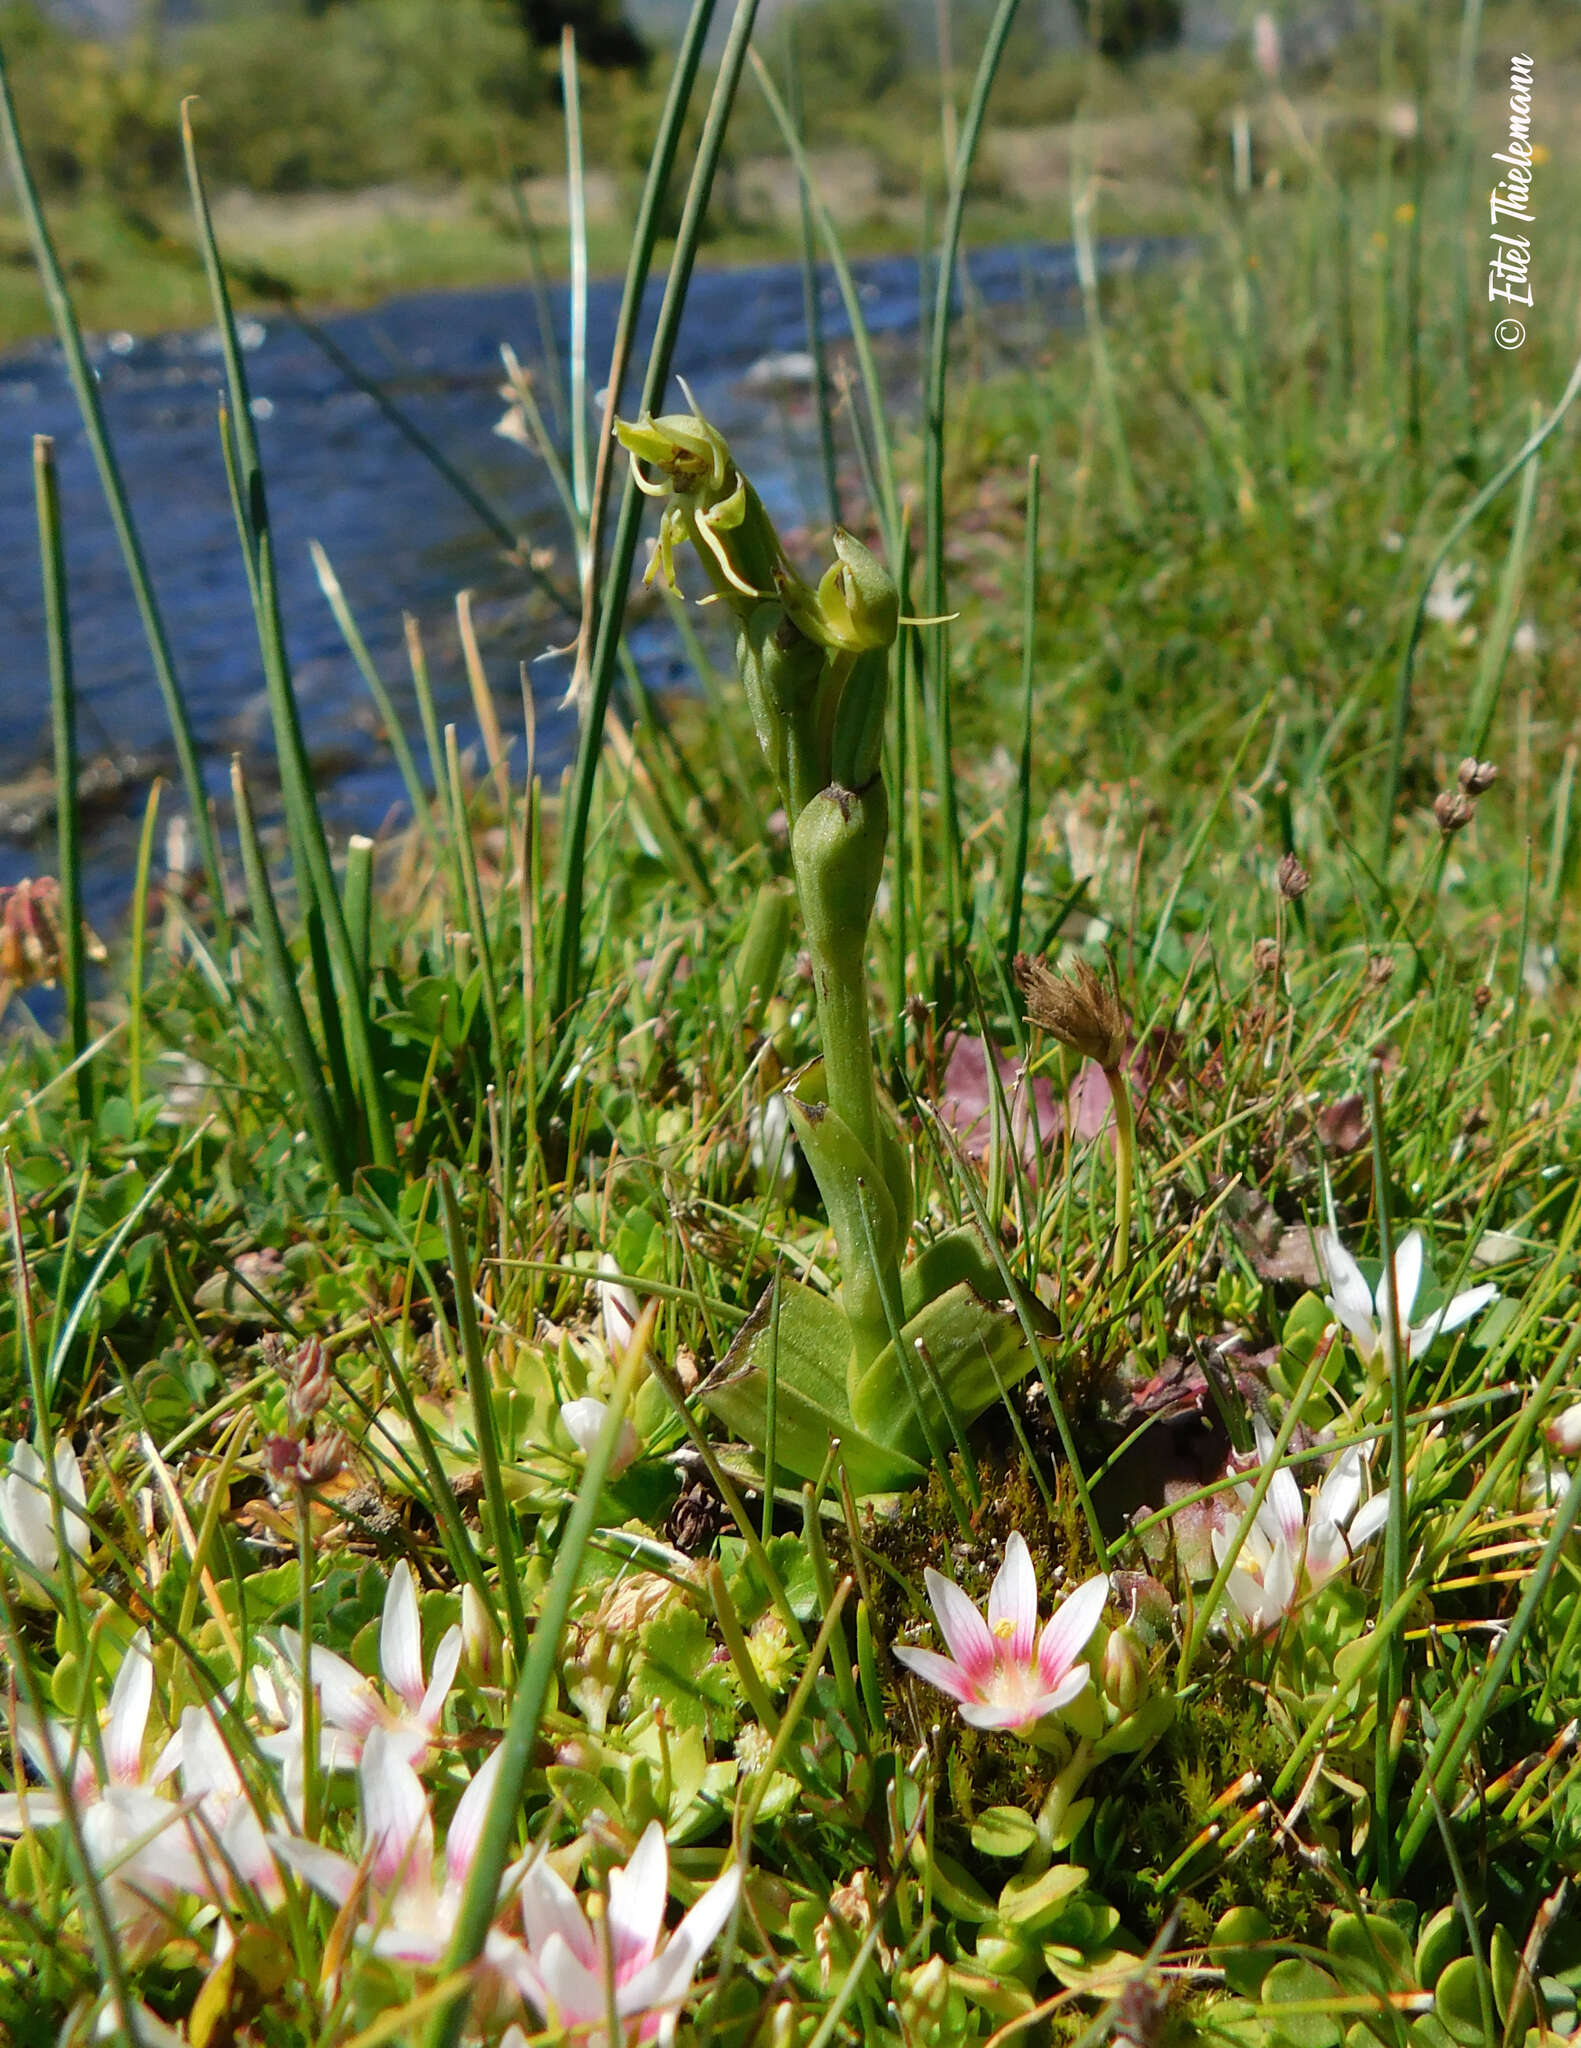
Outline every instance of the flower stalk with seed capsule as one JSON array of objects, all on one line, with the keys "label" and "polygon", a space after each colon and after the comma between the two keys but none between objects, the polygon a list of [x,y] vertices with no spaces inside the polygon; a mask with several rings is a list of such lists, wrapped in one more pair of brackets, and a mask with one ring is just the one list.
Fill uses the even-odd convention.
[{"label": "flower stalk with seed capsule", "polygon": [[1125,1064],[1127,1041],[1126,1019],[1117,996],[1086,961],[1078,961],[1070,977],[1056,976],[1043,962],[1018,954],[1014,963],[1014,977],[1024,996],[1026,1017],[1063,1045],[1100,1066],[1108,1085],[1115,1118],[1116,1154],[1116,1228],[1111,1272],[1118,1280],[1128,1264],[1136,1146],[1134,1112]]}]

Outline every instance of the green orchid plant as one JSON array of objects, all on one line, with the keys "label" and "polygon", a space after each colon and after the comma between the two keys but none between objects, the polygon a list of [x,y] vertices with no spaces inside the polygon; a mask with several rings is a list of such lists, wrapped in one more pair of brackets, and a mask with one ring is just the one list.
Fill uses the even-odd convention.
[{"label": "green orchid plant", "polygon": [[827,1208],[842,1264],[840,1300],[784,1278],[761,1299],[725,1360],[698,1391],[710,1410],[779,1469],[808,1480],[824,1475],[835,1438],[853,1489],[870,1494],[919,1482],[967,1426],[1032,1366],[1021,1319],[1047,1320],[1029,1295],[1012,1304],[998,1265],[975,1228],[938,1236],[903,1265],[914,1218],[909,1148],[874,1066],[869,1011],[868,937],[888,839],[889,804],[881,765],[890,662],[900,623],[898,590],[886,567],[850,533],[834,532],[834,560],[814,587],[795,570],[761,501],[717,430],[693,412],[616,424],[640,489],[665,503],[650,572],[674,585],[676,548],[689,542],[736,625],[736,664],[755,728],[789,821],[793,877],[812,966],[821,1053],[785,1089],[793,1125]]}]

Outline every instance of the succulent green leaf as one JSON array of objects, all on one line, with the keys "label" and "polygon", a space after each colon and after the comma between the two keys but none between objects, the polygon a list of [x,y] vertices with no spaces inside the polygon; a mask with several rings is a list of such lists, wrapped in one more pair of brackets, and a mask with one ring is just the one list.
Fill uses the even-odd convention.
[{"label": "succulent green leaf", "polygon": [[1325,2003],[1341,1998],[1339,1987],[1330,1973],[1301,1958],[1290,1958],[1276,1964],[1262,1982],[1262,2001],[1268,2024],[1268,2040],[1273,2048],[1339,2048],[1344,2036],[1341,2021],[1333,2012],[1321,2010]]},{"label": "succulent green leaf", "polygon": [[1216,1923],[1209,1948],[1212,1964],[1224,1971],[1226,1983],[1231,1990],[1248,1997],[1256,1997],[1271,1966],[1271,1957],[1265,1946],[1272,1937],[1272,1924],[1257,1907],[1247,1905],[1231,1908]]},{"label": "succulent green leaf", "polygon": [[1462,1956],[1447,1965],[1439,1975],[1434,1991],[1435,2015],[1454,2041],[1476,2048],[1485,2041],[1484,2011],[1479,1986],[1479,1964],[1474,1957]]},{"label": "succulent green leaf", "polygon": [[1030,1815],[1015,1807],[995,1806],[979,1815],[971,1830],[972,1846],[979,1854],[1002,1859],[1023,1857],[1037,1840],[1036,1824]]}]

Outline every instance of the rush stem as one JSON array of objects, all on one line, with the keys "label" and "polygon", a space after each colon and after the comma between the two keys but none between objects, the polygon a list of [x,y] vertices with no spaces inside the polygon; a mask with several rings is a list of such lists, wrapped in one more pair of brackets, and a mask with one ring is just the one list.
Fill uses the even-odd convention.
[{"label": "rush stem", "polygon": [[1112,1263],[1112,1274],[1117,1280],[1125,1273],[1129,1258],[1129,1244],[1135,1163],[1135,1128],[1133,1108],[1127,1079],[1121,1067],[1104,1069],[1110,1089],[1115,1119],[1116,1147],[1116,1229]]}]

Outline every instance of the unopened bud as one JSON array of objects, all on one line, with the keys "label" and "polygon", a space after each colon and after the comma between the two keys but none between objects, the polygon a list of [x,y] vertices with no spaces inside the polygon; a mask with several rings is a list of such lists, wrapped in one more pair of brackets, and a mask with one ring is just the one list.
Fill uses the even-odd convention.
[{"label": "unopened bud", "polygon": [[1132,1714],[1146,1696],[1148,1688],[1148,1665],[1139,1641],[1129,1626],[1123,1624],[1110,1631],[1103,1653],[1101,1675],[1103,1689],[1109,1700],[1123,1717]]},{"label": "unopened bud", "polygon": [[333,1385],[333,1373],[325,1346],[317,1336],[313,1336],[298,1348],[291,1361],[289,1370],[290,1390],[288,1397],[288,1413],[299,1432],[325,1406]]},{"label": "unopened bud", "polygon": [[309,1486],[322,1485],[339,1476],[345,1465],[349,1447],[343,1431],[332,1428],[303,1449],[299,1465],[299,1475],[302,1484]]},{"label": "unopened bud", "polygon": [[1448,837],[1464,829],[1475,815],[1475,800],[1463,790],[1447,791],[1439,792],[1434,801],[1433,811],[1441,833]]},{"label": "unopened bud", "polygon": [[1470,798],[1475,799],[1485,794],[1492,788],[1498,777],[1498,768],[1494,763],[1467,756],[1460,764],[1457,774],[1460,789]]},{"label": "unopened bud", "polygon": [[942,2022],[946,2016],[949,1996],[949,1968],[942,1956],[934,1955],[923,1965],[909,1975],[900,2004],[901,2017],[907,2034],[928,2031]]},{"label": "unopened bud", "polygon": [[482,1685],[492,1682],[500,1673],[501,1637],[486,1604],[471,1581],[462,1584],[461,1596],[462,1664],[468,1676],[476,1683]]},{"label": "unopened bud", "polygon": [[[604,1424],[608,1411],[607,1404],[593,1396],[563,1403],[560,1410],[561,1419],[584,1458],[590,1455]],[[613,1454],[610,1459],[607,1476],[613,1478],[630,1465],[640,1452],[641,1443],[629,1420],[623,1418]]]},{"label": "unopened bud", "polygon": [[1576,1403],[1546,1424],[1544,1431],[1547,1442],[1560,1455],[1566,1457],[1581,1457],[1581,1403]]},{"label": "unopened bud", "polygon": [[1295,901],[1305,894],[1310,884],[1310,874],[1293,852],[1287,852],[1279,861],[1276,871],[1276,881],[1280,893],[1286,900]]}]

